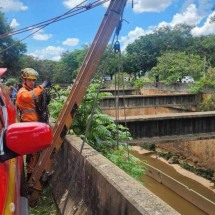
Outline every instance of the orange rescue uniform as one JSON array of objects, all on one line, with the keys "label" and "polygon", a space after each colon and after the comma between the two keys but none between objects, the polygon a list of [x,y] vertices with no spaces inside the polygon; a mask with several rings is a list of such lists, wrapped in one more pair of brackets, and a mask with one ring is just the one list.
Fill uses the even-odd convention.
[{"label": "orange rescue uniform", "polygon": [[38,121],[38,116],[35,109],[35,104],[34,99],[35,99],[41,94],[44,89],[41,85],[37,87],[32,90],[30,89],[24,84],[20,89],[17,94],[16,101],[16,103],[18,107],[21,112],[21,121],[26,122],[34,122]]},{"label": "orange rescue uniform", "polygon": [[[38,116],[36,112],[34,100],[41,94],[44,89],[41,85],[33,89],[28,88],[24,83],[21,89],[18,91],[16,99],[16,104],[19,109],[21,113],[21,121],[24,122],[34,122],[38,121]],[[35,154],[31,154],[27,155],[26,161],[27,163],[27,174],[28,180],[33,171],[36,164],[39,158],[39,153],[33,153]]]}]

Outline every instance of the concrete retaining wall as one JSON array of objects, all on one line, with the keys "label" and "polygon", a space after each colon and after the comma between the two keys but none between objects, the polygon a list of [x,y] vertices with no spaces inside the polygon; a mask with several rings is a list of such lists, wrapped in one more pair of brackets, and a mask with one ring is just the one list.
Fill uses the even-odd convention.
[{"label": "concrete retaining wall", "polygon": [[[118,116],[121,117],[133,116],[150,115],[156,115],[161,114],[174,113],[185,112],[185,110],[173,108],[161,107],[151,107],[147,108],[139,107],[140,108],[136,107],[138,108],[122,108],[118,110]],[[110,116],[115,117],[116,115],[116,110],[114,109],[102,109],[102,112]]]},{"label": "concrete retaining wall", "polygon": [[114,90],[116,89],[114,88],[110,89],[101,89],[100,92],[105,92],[112,93],[114,95],[138,95],[140,94],[140,90],[135,88],[122,89],[118,89]]},{"label": "concrete retaining wall", "polygon": [[100,107],[105,109],[112,108],[116,108],[116,104],[117,102],[117,107],[121,108],[144,107],[161,107],[168,106],[166,107],[192,106],[196,106],[199,102],[201,98],[198,94],[190,94],[186,93],[186,94],[171,94],[166,95],[162,94],[156,95],[138,95],[120,96],[116,98],[116,97],[112,96],[106,97],[101,101],[100,106]]},{"label": "concrete retaining wall", "polygon": [[[130,214],[134,215],[147,214],[155,214],[160,215],[169,214],[173,215],[178,213],[138,182],[129,176],[123,171],[114,165],[108,160],[96,151],[92,149],[89,145],[85,144],[81,156],[79,152],[83,141],[75,136],[67,136],[66,140],[63,145],[57,156],[54,167],[54,173],[51,180],[51,184],[57,204],[58,203],[61,213],[68,214],[76,214],[109,215]],[[77,167],[76,175],[74,170]]]},{"label": "concrete retaining wall", "polygon": [[147,165],[148,171],[147,175],[148,175],[153,178],[160,183],[169,188],[185,199],[193,204],[198,207],[205,212],[211,215],[214,214],[215,208],[215,203],[207,199],[188,187],[184,185],[178,181],[155,168],[149,165]]},{"label": "concrete retaining wall", "polygon": [[125,121],[133,138],[136,139],[151,137],[158,137],[178,135],[194,135],[202,133],[210,133],[215,131],[215,111],[209,111],[207,112],[203,112],[181,113],[170,113],[166,115],[162,114],[161,115],[139,116],[130,116],[126,118],[126,119],[122,117],[117,120],[119,123],[125,125]]},{"label": "concrete retaining wall", "polygon": [[165,94],[180,93],[189,92],[189,89],[192,84],[182,83],[177,83],[169,85],[167,85],[163,83],[157,83],[156,85],[153,83],[147,83],[146,85],[145,83],[141,90],[141,94],[148,94],[146,95],[154,94],[158,94],[162,93]]}]

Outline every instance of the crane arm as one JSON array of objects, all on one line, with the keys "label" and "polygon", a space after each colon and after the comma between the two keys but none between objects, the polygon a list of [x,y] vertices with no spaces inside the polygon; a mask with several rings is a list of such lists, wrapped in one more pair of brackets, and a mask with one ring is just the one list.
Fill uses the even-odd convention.
[{"label": "crane arm", "polygon": [[99,63],[101,57],[107,45],[114,30],[118,25],[122,16],[127,0],[111,0],[110,4],[106,12],[102,21],[95,37],[83,62],[79,72],[75,81],[73,85],[70,93],[61,111],[53,130],[53,138],[51,146],[42,152],[40,156],[39,160],[28,182],[29,186],[33,187],[37,190],[41,190],[42,186],[40,180],[44,172],[50,171],[54,155],[60,148],[63,142],[68,130],[71,126],[75,115],[80,104],[85,94],[87,89]]}]

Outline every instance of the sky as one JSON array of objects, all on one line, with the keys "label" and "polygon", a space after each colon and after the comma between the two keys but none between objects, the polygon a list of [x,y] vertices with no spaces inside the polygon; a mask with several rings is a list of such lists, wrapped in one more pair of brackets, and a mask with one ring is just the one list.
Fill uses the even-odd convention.
[{"label": "sky", "polygon": [[[132,0],[128,0],[125,9],[123,17],[124,21],[119,36],[119,41],[123,52],[127,45],[133,42],[141,36],[152,33],[157,27],[168,26],[173,27],[178,24],[183,23],[194,26],[192,33],[193,36],[197,36],[215,34],[215,23],[210,22],[211,17],[215,16],[215,0]],[[20,40],[27,45],[27,55],[31,55],[40,59],[47,59],[59,61],[63,52],[82,48],[83,45],[92,43],[100,24],[107,9],[109,1],[90,10],[86,10],[82,13],[72,16],[68,18],[51,24],[42,29],[36,29],[28,28],[29,32],[13,35],[13,38]],[[86,6],[102,0],[13,0],[0,0],[0,10],[5,14],[6,20],[13,30],[19,30],[64,14],[79,4]]]}]

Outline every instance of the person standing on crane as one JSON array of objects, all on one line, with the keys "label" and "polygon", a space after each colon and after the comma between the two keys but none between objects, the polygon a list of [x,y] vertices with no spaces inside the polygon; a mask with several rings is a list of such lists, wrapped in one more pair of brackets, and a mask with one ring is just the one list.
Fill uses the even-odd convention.
[{"label": "person standing on crane", "polygon": [[[36,80],[38,79],[39,75],[37,71],[36,71],[32,68],[26,68],[21,71],[21,76],[23,83],[23,85],[19,90],[16,97],[16,103],[17,107],[20,112],[20,121],[23,122],[34,122],[38,121],[39,117],[37,113],[36,108],[35,102],[36,100],[40,95],[46,87],[50,87],[51,86],[51,82],[46,80],[40,85],[36,87]],[[39,152],[38,154],[34,154],[28,155],[26,160],[27,164],[27,180],[28,180],[33,171],[36,164],[39,158]]]}]

